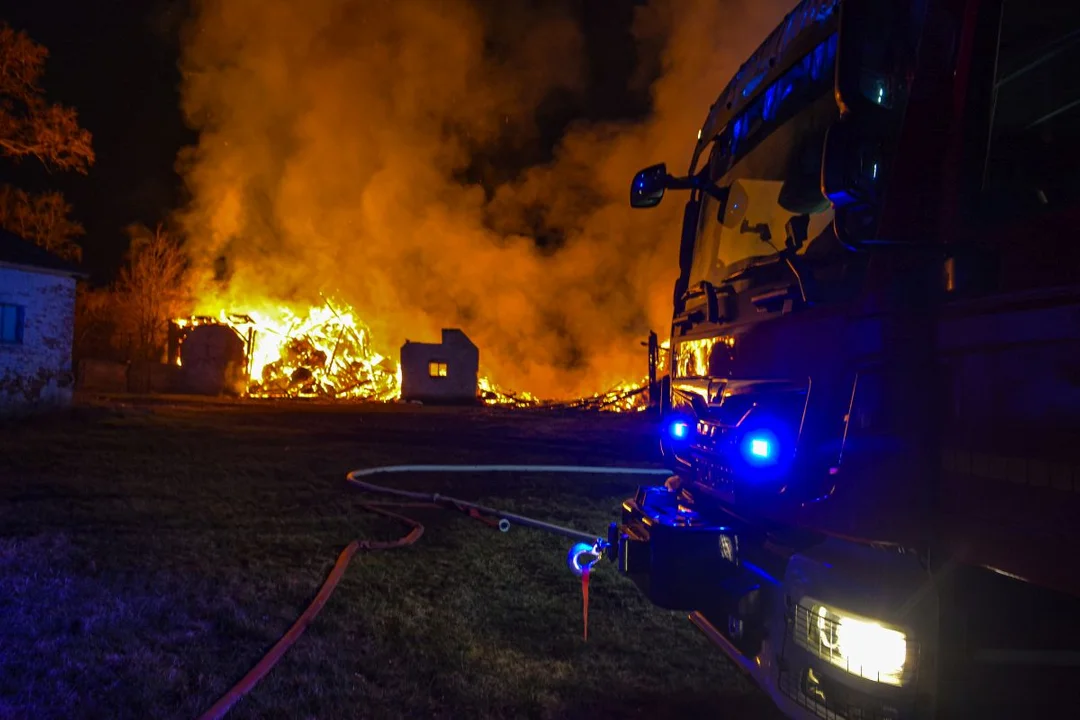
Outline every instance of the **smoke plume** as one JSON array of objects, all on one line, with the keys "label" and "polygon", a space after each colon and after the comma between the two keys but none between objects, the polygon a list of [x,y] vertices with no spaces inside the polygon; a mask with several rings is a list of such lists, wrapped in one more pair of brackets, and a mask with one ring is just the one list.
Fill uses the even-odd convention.
[{"label": "smoke plume", "polygon": [[[480,345],[482,366],[502,385],[548,397],[578,396],[645,375],[643,338],[669,326],[682,202],[675,196],[651,212],[632,211],[627,204],[629,182],[636,169],[660,160],[684,172],[700,123],[723,85],[792,4],[776,0],[654,0],[638,9],[634,25],[640,67],[631,82],[649,83],[653,110],[647,122],[573,126],[559,142],[554,160],[487,189],[468,176],[474,159],[499,148],[530,147],[538,143],[537,111],[551,92],[584,93],[588,59],[571,1],[394,0],[200,0],[183,37],[183,111],[201,139],[178,159],[193,198],[182,216],[203,311],[259,309],[263,304],[312,305],[328,294],[350,302],[372,329],[378,348],[393,357],[404,339],[436,341],[440,327],[461,327]],[[535,243],[538,228],[560,239],[554,247]]]}]

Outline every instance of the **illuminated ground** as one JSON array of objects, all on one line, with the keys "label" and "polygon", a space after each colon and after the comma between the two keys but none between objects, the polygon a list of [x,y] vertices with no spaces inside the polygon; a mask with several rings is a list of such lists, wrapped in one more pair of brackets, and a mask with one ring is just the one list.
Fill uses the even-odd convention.
[{"label": "illuminated ground", "polygon": [[[561,416],[486,410],[421,410],[412,408],[170,402],[153,404],[83,406],[65,420],[0,423],[0,717],[195,717],[250,668],[310,600],[339,550],[354,536],[398,537],[399,527],[360,512],[341,477],[350,468],[402,462],[643,463],[652,459],[647,427],[638,416]],[[589,644],[581,641],[580,586],[563,566],[567,542],[519,528],[505,535],[455,514],[418,511],[428,530],[417,547],[357,557],[324,612],[277,668],[229,717],[293,718],[380,717],[770,717],[769,705],[684,619],[649,607],[609,566],[593,575]],[[397,480],[403,485],[467,497],[584,528],[602,530],[631,486],[619,480],[557,479],[541,476],[479,480],[428,476]]]}]

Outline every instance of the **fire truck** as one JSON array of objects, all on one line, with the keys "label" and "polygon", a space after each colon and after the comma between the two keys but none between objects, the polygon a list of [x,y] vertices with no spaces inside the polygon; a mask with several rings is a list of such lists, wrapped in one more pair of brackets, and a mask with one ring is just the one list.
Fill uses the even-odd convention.
[{"label": "fire truck", "polygon": [[682,611],[791,717],[835,719],[1064,716],[1080,693],[1080,184],[1080,3],[1056,0],[802,0],[743,65],[710,107],[684,176],[654,164],[632,178],[631,207],[650,209],[678,190],[685,201],[671,334],[659,396],[661,446],[673,475],[663,486],[640,487],[609,532],[608,555],[658,607]]}]

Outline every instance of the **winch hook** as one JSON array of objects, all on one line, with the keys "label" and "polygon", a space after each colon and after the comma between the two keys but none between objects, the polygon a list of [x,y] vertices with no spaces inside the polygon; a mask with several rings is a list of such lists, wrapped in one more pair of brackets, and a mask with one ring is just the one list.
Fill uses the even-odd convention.
[{"label": "winch hook", "polygon": [[[569,568],[576,576],[581,577],[585,572],[590,570],[599,561],[603,555],[604,550],[602,541],[598,541],[591,545],[583,542],[575,544],[569,552],[567,559],[567,564]],[[592,556],[592,560],[582,560],[587,556]]]}]

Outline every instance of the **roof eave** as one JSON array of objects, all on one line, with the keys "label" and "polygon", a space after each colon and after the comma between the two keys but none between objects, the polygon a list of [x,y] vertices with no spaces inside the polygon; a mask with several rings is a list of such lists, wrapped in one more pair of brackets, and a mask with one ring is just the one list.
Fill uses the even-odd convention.
[{"label": "roof eave", "polygon": [[0,268],[17,270],[25,272],[58,276],[65,276],[77,279],[88,279],[90,274],[82,270],[70,269],[48,268],[46,267],[8,262],[0,260]]}]

